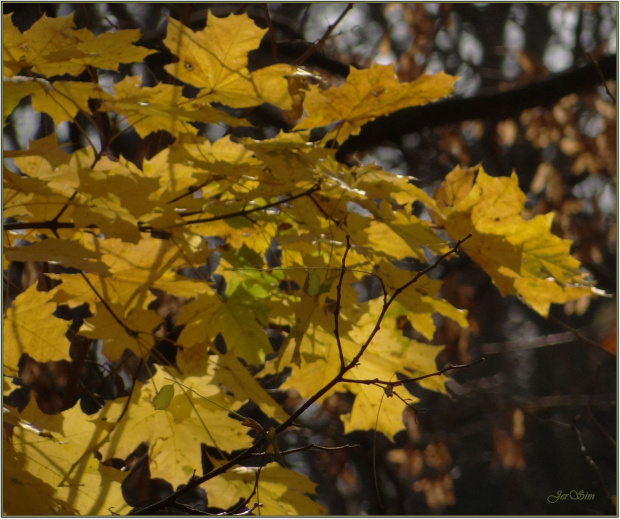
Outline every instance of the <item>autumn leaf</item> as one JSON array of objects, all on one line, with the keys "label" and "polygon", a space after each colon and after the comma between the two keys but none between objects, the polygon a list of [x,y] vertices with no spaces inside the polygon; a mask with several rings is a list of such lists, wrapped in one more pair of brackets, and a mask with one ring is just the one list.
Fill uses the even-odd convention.
[{"label": "autumn leaf", "polygon": [[69,266],[89,271],[98,273],[105,276],[109,274],[108,267],[98,259],[101,257],[96,253],[83,247],[79,242],[66,240],[49,239],[34,243],[27,247],[22,246],[9,248],[5,249],[5,256],[10,261],[49,261],[58,262],[65,266]]},{"label": "autumn leaf", "polygon": [[[308,495],[315,492],[316,484],[306,476],[283,467],[276,463],[268,463],[260,472],[258,492],[261,497],[262,513],[275,516],[296,515],[302,514],[325,515],[325,508],[311,499]],[[246,495],[252,492],[256,481],[257,469],[253,467],[239,467],[219,478],[210,481],[205,484],[209,497],[209,503],[215,506],[226,508],[234,504],[237,495]]]},{"label": "autumn leaf", "polygon": [[150,354],[151,349],[154,345],[153,331],[161,324],[161,318],[154,312],[150,310],[136,309],[129,312],[124,312],[122,306],[111,303],[107,305],[97,304],[95,316],[86,319],[80,330],[80,334],[85,337],[103,340],[103,352],[109,360],[120,359],[127,348],[140,358],[146,359]]},{"label": "autumn leaf", "polygon": [[235,291],[228,294],[226,301],[222,301],[218,296],[206,295],[201,296],[185,307],[179,319],[179,324],[187,324],[178,341],[188,347],[206,340],[213,341],[221,333],[229,349],[252,364],[259,365],[264,361],[267,354],[273,351],[266,334],[260,324],[264,319],[266,309],[259,301],[253,301],[243,287],[238,287]]},{"label": "autumn leaf", "polygon": [[[121,483],[128,474],[109,466],[105,466],[94,456],[93,451],[106,441],[107,431],[97,425],[95,419],[85,419],[79,405],[62,413],[67,432],[42,436],[28,427],[16,427],[13,431],[10,454],[28,474],[12,471],[16,479],[12,480],[21,497],[37,495],[35,501],[40,503],[38,507],[53,511],[55,515],[73,512],[82,515],[107,515],[112,508],[118,513],[129,512],[129,507],[124,502],[121,491]],[[28,510],[36,510],[32,505]],[[33,400],[30,405],[37,405]],[[97,417],[101,419],[103,412]]]},{"label": "autumn leaf", "polygon": [[50,360],[69,360],[69,343],[65,336],[68,329],[68,322],[53,316],[57,305],[50,301],[52,297],[51,292],[39,292],[34,284],[16,297],[11,306],[6,313],[3,330],[3,367],[16,375],[18,362],[22,354],[26,353],[39,362],[46,362]]},{"label": "autumn leaf", "polygon": [[57,515],[76,515],[80,513],[67,503],[56,496],[56,490],[52,485],[33,475],[28,469],[27,457],[22,453],[16,452],[12,444],[8,439],[6,433],[3,437],[3,470],[4,476],[3,489],[5,510],[9,510],[16,515],[52,516]]},{"label": "autumn leaf", "polygon": [[334,122],[338,122],[337,127],[329,132],[325,139],[335,139],[339,144],[343,142],[351,135],[356,135],[364,124],[376,118],[407,107],[425,104],[447,96],[452,90],[456,78],[440,73],[433,75],[424,75],[412,82],[403,84],[398,81],[394,66],[373,65],[370,69],[358,70],[351,67],[346,83],[341,86],[322,91],[314,84],[305,95],[304,108],[308,115],[294,129],[311,128],[329,125]]},{"label": "autumn leaf", "polygon": [[155,51],[131,45],[140,38],[139,30],[119,30],[113,33],[104,33],[96,37],[87,29],[75,30],[73,22],[73,15],[49,19],[45,14],[22,34],[14,27],[10,15],[4,15],[3,24],[5,31],[3,35],[3,73],[11,78],[23,69],[28,69],[37,74],[48,76],[58,76],[66,74],[77,76],[88,66],[105,69],[117,70],[120,63],[140,62]]},{"label": "autumn leaf", "polygon": [[288,110],[292,106],[288,88],[288,82],[284,75],[293,71],[291,66],[280,64],[273,65],[250,73],[247,68],[247,53],[257,47],[266,31],[257,27],[246,15],[230,15],[224,19],[209,15],[205,29],[198,32],[193,31],[172,18],[168,18],[168,29],[164,43],[180,62],[164,66],[166,71],[182,81],[203,90],[197,98],[207,102],[219,102],[232,107],[245,107],[258,105],[267,102]]},{"label": "autumn leaf", "polygon": [[435,194],[439,210],[435,215],[436,220],[441,222],[452,239],[461,239],[471,233],[473,238],[463,244],[463,248],[491,277],[503,296],[513,293],[520,296],[526,303],[543,316],[548,316],[550,303],[561,303],[595,293],[594,288],[584,280],[579,261],[570,255],[571,242],[553,235],[550,230],[554,214],[538,215],[530,220],[523,219],[522,214],[525,196],[519,188],[517,176],[495,178],[488,176],[482,167],[467,169],[457,168],[450,173]]},{"label": "autumn leaf", "polygon": [[32,85],[28,85],[26,92],[30,95],[33,108],[35,111],[48,113],[56,125],[66,121],[70,121],[74,119],[79,110],[90,113],[88,102],[90,99],[104,100],[110,97],[100,86],[90,83],[70,81],[58,81],[51,84],[38,80],[33,80]]},{"label": "autumn leaf", "polygon": [[242,403],[250,400],[260,407],[261,411],[267,416],[275,419],[282,424],[289,416],[279,404],[275,401],[250,372],[238,359],[233,353],[229,352],[215,356],[212,349],[202,343],[191,347],[185,347],[177,354],[177,364],[180,371],[186,378],[186,383],[191,380],[202,391],[206,380],[215,387],[226,387],[228,394],[233,396],[237,402]]},{"label": "autumn leaf", "polygon": [[4,156],[12,158],[25,157],[36,157],[45,158],[50,167],[54,168],[69,162],[71,155],[62,150],[58,143],[56,135],[51,134],[47,136],[30,142],[29,141],[27,150],[4,150]]},{"label": "autumn leaf", "polygon": [[[142,441],[150,442],[150,466],[152,477],[161,477],[172,483],[174,487],[186,482],[195,471],[200,471],[200,446],[201,442],[224,451],[247,448],[251,443],[251,438],[247,434],[247,428],[239,421],[229,417],[229,412],[186,389],[177,389],[167,408],[163,410],[156,410],[154,403],[159,388],[170,383],[169,376],[164,370],[159,370],[148,384],[138,384],[132,395],[130,404],[120,422],[116,423],[110,437],[110,441],[100,449],[105,460],[114,457],[126,458]],[[126,404],[126,397],[109,404],[102,412],[111,417],[118,417]],[[204,380],[199,392],[211,399],[213,395],[209,390],[207,381]],[[220,393],[219,387],[212,386],[213,391]]]},{"label": "autumn leaf", "polygon": [[161,83],[153,87],[143,87],[141,77],[128,76],[114,85],[115,96],[104,101],[99,109],[101,111],[115,112],[125,117],[127,124],[131,125],[142,138],[154,131],[165,130],[175,136],[181,133],[195,133],[199,131],[189,122],[196,122],[237,126],[250,125],[244,120],[232,117],[221,110],[214,108],[202,101],[187,98],[182,95],[182,87],[169,85]]}]

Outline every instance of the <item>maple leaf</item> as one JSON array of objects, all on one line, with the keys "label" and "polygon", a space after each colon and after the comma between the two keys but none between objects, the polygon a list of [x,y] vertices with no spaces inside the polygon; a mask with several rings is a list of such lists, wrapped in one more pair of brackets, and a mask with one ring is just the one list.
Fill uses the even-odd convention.
[{"label": "maple leaf", "polygon": [[[315,494],[316,485],[311,479],[304,475],[283,467],[276,463],[270,463],[262,468],[258,482],[258,494],[261,500],[261,509],[263,513],[276,516],[307,514],[315,516],[325,514],[325,508],[311,499],[308,494]],[[252,493],[256,481],[257,467],[240,467],[226,473],[223,477],[208,481],[205,485],[208,493],[210,505],[222,508],[227,508],[235,503],[238,495],[248,495]]]},{"label": "maple leaf", "polygon": [[175,136],[181,133],[195,133],[199,131],[189,122],[196,122],[216,124],[226,124],[230,126],[249,126],[248,122],[231,116],[201,101],[186,98],[182,94],[183,87],[169,85],[161,83],[153,87],[143,87],[141,77],[128,76],[114,85],[114,97],[106,98],[98,110],[115,112],[125,116],[127,124],[131,125],[142,138],[153,132],[159,130],[165,130]]},{"label": "maple leaf", "polygon": [[117,70],[120,63],[140,62],[156,51],[131,45],[140,38],[139,30],[119,30],[112,33],[104,33],[96,37],[87,29],[75,30],[73,22],[73,14],[64,17],[48,18],[45,14],[24,33],[20,33],[13,24],[10,15],[4,15],[3,20],[3,74],[11,78],[23,69],[28,69],[35,73],[50,77],[66,74],[77,76],[88,66],[106,69]]},{"label": "maple leaf", "polygon": [[42,79],[23,78],[23,81],[15,82],[22,77],[17,77],[3,83],[9,96],[6,107],[11,110],[22,98],[30,96],[33,108],[35,111],[48,113],[56,125],[66,121],[70,121],[74,119],[78,111],[90,112],[88,104],[88,99],[98,99],[103,100],[111,97],[98,85],[90,83],[73,81],[57,81],[52,84]]},{"label": "maple leaf", "polygon": [[364,124],[376,118],[407,107],[421,105],[444,97],[452,92],[453,85],[457,78],[441,73],[430,75],[425,74],[413,82],[403,84],[398,81],[393,63],[391,66],[374,65],[368,69],[358,70],[351,67],[346,83],[338,87],[334,87],[324,91],[314,84],[305,95],[304,108],[308,115],[296,125],[294,129],[314,128],[338,122],[337,127],[329,132],[325,139],[335,139],[338,144],[343,142],[351,135],[356,135]]},{"label": "maple leaf", "polygon": [[165,66],[165,70],[182,81],[203,90],[197,99],[202,99],[206,102],[220,102],[232,107],[250,107],[267,102],[288,110],[292,105],[288,89],[288,82],[284,75],[293,69],[288,65],[276,64],[250,73],[247,68],[247,53],[257,48],[266,30],[258,28],[246,15],[230,15],[225,18],[209,17],[205,29],[198,32],[193,31],[172,18],[168,18],[168,29],[164,44],[179,58],[179,62]]},{"label": "maple leaf", "polygon": [[4,509],[10,510],[12,514],[19,515],[51,516],[60,515],[77,515],[80,513],[67,503],[57,497],[55,488],[50,484],[32,474],[28,469],[27,457],[21,452],[16,452],[6,433],[3,437],[3,473],[5,478],[3,483]]},{"label": "maple leaf", "polygon": [[59,145],[55,134],[51,134],[47,136],[30,142],[29,141],[27,150],[4,150],[4,157],[16,158],[21,157],[35,157],[44,158],[51,168],[55,168],[61,165],[69,162],[71,155],[62,151]]},{"label": "maple leaf", "polygon": [[476,168],[462,169],[458,167],[449,174],[434,195],[439,210],[432,215],[444,226],[448,235],[459,240],[471,232],[472,238],[463,244],[463,248],[491,277],[503,296],[511,293],[519,296],[538,313],[546,317],[551,303],[561,303],[596,293],[595,289],[584,280],[579,261],[570,255],[571,242],[553,235],[550,230],[554,214],[538,215],[526,222],[521,215],[525,198],[518,186],[518,178],[514,172],[511,177],[495,178],[488,176],[481,166]]},{"label": "maple leaf", "polygon": [[[394,315],[395,319],[399,315],[407,315],[416,330],[423,334],[427,339],[432,340],[435,330],[435,325],[432,317],[432,313],[437,313],[454,321],[464,328],[468,327],[467,314],[465,310],[458,309],[445,300],[437,297],[443,282],[423,276],[414,284],[401,293],[388,315]],[[379,264],[378,273],[381,277],[388,291],[392,292],[411,280],[413,273],[398,268],[390,262],[383,260]]]},{"label": "maple leaf", "polygon": [[25,352],[39,362],[46,362],[52,360],[69,360],[69,343],[65,336],[68,329],[68,322],[53,316],[57,306],[51,301],[53,293],[47,292],[38,292],[35,284],[16,297],[12,305],[7,311],[4,319],[3,336],[3,366],[12,373],[17,374],[18,361]]},{"label": "maple leaf", "polygon": [[115,360],[120,359],[127,348],[140,358],[146,359],[150,354],[151,349],[154,345],[153,331],[161,324],[161,318],[152,310],[135,309],[129,312],[124,312],[122,307],[113,303],[108,303],[106,307],[101,303],[96,305],[96,315],[85,320],[80,330],[81,336],[103,340],[103,352],[109,360]]},{"label": "maple leaf", "polygon": [[230,351],[243,358],[249,363],[259,365],[265,360],[265,356],[273,351],[266,334],[259,322],[265,320],[265,307],[251,298],[241,285],[233,290],[227,287],[227,297],[225,302],[218,296],[209,294],[201,295],[184,307],[177,324],[186,324],[178,340],[182,344],[189,347],[207,340],[213,341],[218,334],[222,334]]},{"label": "maple leaf", "polygon": [[[107,440],[108,431],[91,419],[85,419],[79,406],[75,406],[61,414],[67,430],[62,432],[46,433],[46,422],[39,422],[43,435],[31,427],[20,426],[13,429],[13,437],[9,453],[29,475],[25,477],[22,472],[9,469],[15,476],[16,489],[22,498],[40,492],[35,501],[40,502],[39,507],[54,510],[55,514],[73,512],[82,515],[107,515],[112,508],[118,513],[129,512],[129,507],[124,502],[121,491],[121,484],[127,474],[109,466],[104,466],[92,453]],[[37,406],[32,400],[29,406]],[[99,418],[105,415],[100,413]]]},{"label": "maple leaf", "polygon": [[[384,320],[359,364],[347,372],[346,379],[394,381],[397,373],[416,376],[436,372],[435,358],[442,348],[435,346],[427,346],[407,339],[398,328],[395,317],[398,311],[390,310],[388,319]],[[301,363],[292,365],[291,376],[283,383],[282,388],[294,388],[304,395],[313,395],[330,382],[339,372],[340,363],[338,350],[332,327],[326,328],[311,323],[307,327],[303,342],[300,346]],[[399,417],[405,406],[397,397],[387,401],[383,398],[382,411],[378,413],[383,390],[371,385],[348,382],[342,385],[356,396],[350,416],[343,419],[346,432],[358,429],[376,429],[392,439],[399,430],[404,428],[402,421],[394,419],[394,410]],[[346,335],[341,331],[341,341],[345,363],[349,362],[358,352],[376,325],[376,316],[382,307],[382,301],[374,300],[367,303],[365,310],[354,317],[350,315],[351,324]],[[421,384],[436,391],[444,391],[446,377],[440,376],[421,381]],[[321,401],[340,389],[335,388],[321,396]],[[290,350],[282,361],[286,365],[294,353]],[[401,391],[413,404],[416,400],[402,388]]]},{"label": "maple leaf", "polygon": [[[228,411],[216,401],[221,389],[209,383],[209,377],[202,379],[196,389],[210,400],[202,398],[189,390],[177,391],[167,408],[163,410],[156,409],[153,402],[158,392],[158,388],[170,383],[170,376],[161,368],[147,384],[138,384],[132,394],[130,403],[120,422],[116,422],[110,436],[110,442],[102,446],[101,451],[104,460],[114,457],[126,458],[143,440],[150,443],[149,455],[152,478],[161,477],[172,483],[174,487],[186,482],[193,473],[200,471],[200,444],[204,443],[221,451],[249,448],[251,440],[240,421],[230,418]],[[100,414],[104,416],[120,416],[127,403],[124,397],[106,405]]]},{"label": "maple leaf", "polygon": [[85,248],[78,242],[66,240],[59,240],[49,239],[38,242],[26,247],[7,248],[5,252],[6,259],[10,261],[43,261],[58,262],[66,266],[70,266],[105,275],[109,273],[107,266],[103,263],[97,260],[98,254]]}]

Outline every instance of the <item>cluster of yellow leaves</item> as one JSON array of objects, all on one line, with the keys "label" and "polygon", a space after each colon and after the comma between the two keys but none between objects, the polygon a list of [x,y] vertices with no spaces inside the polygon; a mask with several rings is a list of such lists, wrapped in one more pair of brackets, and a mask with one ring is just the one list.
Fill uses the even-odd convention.
[{"label": "cluster of yellow leaves", "polygon": [[457,168],[447,176],[444,182],[435,194],[439,210],[435,214],[436,220],[442,224],[450,236],[457,237],[471,233],[473,238],[464,244],[463,248],[491,277],[503,296],[510,294],[516,295],[540,314],[546,317],[551,303],[562,303],[597,292],[591,283],[586,283],[584,273],[580,271],[580,262],[570,255],[571,242],[553,235],[550,230],[554,213],[536,216],[530,220],[524,220],[522,215],[525,198],[518,185],[518,178],[514,172],[511,177],[492,178],[480,167],[465,169]]},{"label": "cluster of yellow leaves", "polygon": [[[411,273],[394,267],[392,261],[446,253],[450,248],[431,223],[412,215],[412,204],[422,202],[455,241],[473,233],[465,250],[487,270],[503,294],[516,293],[543,315],[551,302],[561,302],[591,292],[578,275],[578,263],[568,255],[568,243],[549,234],[550,215],[524,222],[520,216],[523,200],[515,179],[490,179],[481,170],[474,184],[473,170],[454,170],[433,198],[409,182],[373,165],[348,167],[335,161],[335,151],[309,139],[308,129],[337,123],[325,138],[341,143],[375,117],[449,95],[455,79],[440,73],[404,85],[397,81],[393,66],[352,71],[344,85],[326,90],[310,85],[300,97],[295,68],[278,64],[249,72],[247,57],[266,33],[244,15],[209,19],[205,29],[196,33],[170,18],[164,44],[179,60],[165,68],[173,76],[199,90],[195,98],[184,98],[181,87],[162,83],[146,88],[139,77],[126,76],[107,91],[95,83],[53,79],[62,75],[76,76],[88,68],[117,70],[120,63],[139,62],[154,51],[137,46],[138,31],[119,31],[95,36],[86,29],[75,30],[71,18],[43,19],[21,34],[5,14],[3,41],[5,117],[27,96],[34,110],[49,114],[56,125],[95,110],[117,114],[142,137],[161,129],[173,135],[175,143],[138,166],[120,157],[108,158],[93,146],[65,154],[52,135],[30,143],[28,149],[5,152],[18,172],[4,168],[4,218],[23,226],[4,233],[4,269],[16,261],[45,261],[70,269],[50,276],[59,284],[45,293],[32,286],[12,301],[4,316],[3,374],[18,376],[20,358],[25,352],[39,362],[69,358],[68,322],[53,315],[59,304],[73,308],[86,303],[92,316],[86,319],[78,334],[100,342],[103,354],[112,362],[128,351],[147,360],[163,318],[150,307],[157,289],[186,301],[175,320],[184,327],[177,341],[177,366],[160,366],[146,384],[137,383],[131,395],[108,403],[97,415],[88,418],[76,407],[54,416],[42,416],[33,400],[23,412],[9,412],[10,437],[5,436],[7,512],[103,514],[128,510],[119,491],[124,474],[103,463],[111,458],[126,458],[140,442],[149,442],[150,474],[180,486],[197,470],[201,442],[226,453],[252,445],[247,427],[228,415],[250,399],[269,417],[282,423],[288,416],[248,369],[260,368],[260,376],[277,373],[290,364],[293,372],[284,384],[309,398],[337,375],[340,363],[334,332],[334,304],[347,235],[351,240],[339,317],[343,357],[350,362],[373,331],[383,306],[380,299],[359,303],[352,284],[367,275],[380,275],[389,294],[411,279]],[[411,377],[434,372],[438,347],[404,339],[397,321],[404,315],[430,343],[435,333],[434,313],[467,326],[466,314],[437,297],[442,283],[423,277],[393,304],[359,365],[348,373],[347,378],[393,380],[398,372]],[[294,131],[261,141],[224,137],[212,143],[197,134],[195,123],[249,125],[219,107],[250,107],[266,103],[300,116]],[[315,489],[310,480],[283,467],[269,464],[261,473],[259,491],[264,514],[317,514],[323,510],[306,496]],[[376,428],[391,438],[403,425],[400,416],[405,404],[374,386],[350,383],[344,385],[357,396],[351,414],[345,418],[346,431]],[[206,482],[210,505],[226,507],[251,493],[256,474],[240,468]],[[209,279],[185,276],[182,268],[195,272],[216,251],[226,290],[219,293]],[[264,330],[270,323],[289,330],[279,351],[274,352]],[[265,256],[275,239],[281,252],[281,268],[268,268]],[[424,380],[425,387],[445,392],[445,376]],[[209,249],[204,238],[215,236],[226,245]],[[218,335],[226,342],[226,354],[213,346]],[[37,495],[37,509],[23,509]]]}]

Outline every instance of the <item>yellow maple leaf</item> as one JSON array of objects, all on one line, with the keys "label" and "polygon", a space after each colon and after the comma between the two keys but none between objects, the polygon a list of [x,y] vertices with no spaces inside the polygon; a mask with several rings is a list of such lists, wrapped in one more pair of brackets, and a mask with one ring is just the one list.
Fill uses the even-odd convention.
[{"label": "yellow maple leaf", "polygon": [[45,158],[52,168],[69,162],[71,154],[63,152],[57,141],[56,133],[52,133],[45,137],[29,142],[27,150],[3,150],[4,156],[13,158],[34,156]]},{"label": "yellow maple leaf", "polygon": [[78,511],[56,496],[56,490],[53,486],[32,474],[27,470],[28,464],[27,458],[22,452],[17,452],[8,438],[8,434],[3,434],[3,513],[10,515],[36,516],[79,515]]},{"label": "yellow maple leaf", "polygon": [[265,356],[273,351],[266,334],[258,320],[265,321],[266,309],[260,301],[253,300],[242,286],[238,286],[233,293],[228,286],[226,301],[222,301],[220,297],[212,294],[205,294],[198,297],[183,308],[177,324],[187,324],[178,339],[179,343],[189,347],[207,340],[212,342],[218,334],[222,334],[226,342],[228,350],[243,358],[247,362],[254,365],[259,365],[265,360]]},{"label": "yellow maple leaf", "polygon": [[[428,339],[432,340],[435,330],[435,325],[432,317],[432,313],[438,313],[455,321],[463,328],[469,327],[466,310],[457,309],[445,300],[437,297],[440,290],[442,282],[438,280],[433,280],[426,276],[422,276],[417,282],[401,293],[387,315],[397,316],[402,315],[408,316],[414,328],[421,333]],[[377,274],[381,276],[387,290],[391,293],[399,287],[410,281],[416,273],[399,269],[390,262],[383,260],[379,263]]]},{"label": "yellow maple leaf", "polygon": [[46,362],[52,360],[69,360],[69,342],[65,336],[68,329],[68,322],[58,318],[53,315],[56,310],[56,304],[51,301],[53,294],[49,292],[37,292],[35,283],[17,297],[5,314],[3,330],[3,367],[11,373],[17,374],[18,362],[22,354],[26,353],[39,362]]},{"label": "yellow maple leaf", "polygon": [[[421,344],[404,337],[395,320],[396,310],[390,309],[359,364],[346,373],[346,379],[394,381],[398,372],[411,377],[436,372],[435,356],[441,351],[440,347]],[[300,346],[301,363],[292,365],[291,376],[282,384],[282,388],[294,388],[304,395],[312,395],[321,389],[339,373],[340,359],[332,325],[328,329],[310,322],[305,331],[304,339]],[[347,382],[340,386],[336,386],[320,398],[319,402],[344,387],[356,395],[351,414],[343,419],[347,432],[357,429],[377,429],[391,439],[404,427],[402,420],[394,419],[394,412],[399,418],[406,404],[394,396],[388,401],[384,398],[380,413],[378,413],[383,391],[372,385]],[[359,351],[376,325],[377,316],[381,310],[382,300],[372,300],[356,315],[349,315],[349,324],[347,334],[340,326],[340,336],[345,362],[350,362]],[[445,376],[438,376],[419,382],[423,386],[436,391],[445,391]],[[418,401],[401,387],[398,394],[412,403]],[[289,351],[283,358],[284,363],[292,358],[293,352]],[[350,309],[349,305],[343,303],[343,309]],[[345,324],[346,314],[340,317]],[[273,368],[269,365],[266,372]]]},{"label": "yellow maple leaf", "polygon": [[352,68],[345,84],[323,91],[316,85],[311,86],[305,97],[304,108],[308,115],[296,125],[295,129],[311,128],[325,126],[334,122],[339,122],[336,128],[329,132],[325,139],[335,139],[339,144],[343,142],[351,135],[356,135],[364,124],[376,118],[404,108],[428,103],[446,96],[452,92],[453,85],[457,78],[441,73],[433,75],[424,75],[410,83],[400,83],[397,78],[394,66],[373,65],[370,69],[358,70]]},{"label": "yellow maple leaf", "polygon": [[73,14],[64,17],[48,18],[45,14],[22,34],[14,27],[10,15],[4,15],[3,20],[4,31],[3,38],[3,70],[5,75],[12,77],[22,69],[29,69],[38,74],[50,77],[63,74],[78,75],[88,66],[99,68],[117,70],[120,63],[142,62],[144,58],[157,51],[132,45],[140,36],[139,30],[118,30],[113,33],[107,32],[95,37],[88,29],[74,29]]},{"label": "yellow maple leaf", "polygon": [[98,110],[103,111],[111,111],[125,116],[127,123],[132,126],[141,137],[145,137],[153,131],[164,130],[175,136],[181,133],[196,133],[197,129],[188,122],[198,122],[216,124],[226,124],[230,126],[246,126],[250,125],[245,120],[233,117],[220,110],[214,108],[200,100],[186,98],[182,94],[183,87],[170,85],[161,83],[153,87],[143,87],[141,77],[128,76],[114,85],[115,96],[107,98]]},{"label": "yellow maple leaf", "polygon": [[288,110],[293,105],[288,90],[288,81],[285,76],[293,70],[289,65],[277,64],[252,72],[247,70],[247,53],[257,48],[266,30],[258,28],[251,19],[245,15],[230,15],[225,18],[209,17],[204,30],[195,32],[171,18],[168,19],[168,30],[164,42],[171,52],[179,58],[179,62],[164,66],[165,70],[182,81],[202,89],[198,99],[203,98],[207,102],[220,102],[232,107],[249,107],[267,102]]},{"label": "yellow maple leaf", "polygon": [[215,356],[211,354],[212,350],[205,344],[199,344],[192,347],[184,347],[178,350],[176,361],[179,370],[183,376],[185,385],[194,386],[202,393],[206,379],[215,387],[226,388],[227,396],[232,395],[237,402],[244,403],[250,400],[259,406],[266,416],[273,418],[282,424],[289,416],[260,384],[258,381],[238,359],[232,352]]},{"label": "yellow maple leaf", "polygon": [[85,248],[78,242],[70,240],[60,240],[51,238],[26,246],[5,248],[5,257],[10,261],[42,261],[57,262],[65,266],[69,266],[104,275],[108,275],[108,269],[106,265],[100,261],[98,254]]},{"label": "yellow maple leaf", "polygon": [[595,289],[585,281],[579,261],[570,255],[571,242],[553,235],[550,230],[554,214],[538,215],[530,220],[523,220],[522,213],[525,196],[519,188],[517,176],[494,178],[486,174],[482,167],[465,169],[457,168],[448,175],[434,196],[439,210],[433,213],[436,220],[442,224],[453,239],[461,239],[471,232],[472,237],[461,246],[491,277],[503,296],[511,293],[519,296],[536,311],[546,317],[551,303],[560,303],[596,293]]},{"label": "yellow maple leaf", "polygon": [[22,98],[30,95],[33,109],[38,112],[44,112],[51,116],[56,126],[65,121],[72,121],[79,110],[89,113],[88,99],[108,100],[111,96],[98,85],[88,82],[66,81],[57,81],[52,83],[39,79],[32,79],[30,85],[25,81],[17,85],[9,82],[4,84],[11,86],[10,91],[15,87],[19,88],[28,87],[24,91]]},{"label": "yellow maple leaf", "polygon": [[[5,469],[10,466],[9,473],[15,474],[17,486],[21,492],[33,494],[42,492],[41,496],[37,496],[35,501],[42,501],[38,506],[52,510],[57,514],[73,512],[83,515],[108,515],[112,509],[117,513],[126,513],[130,508],[125,504],[121,491],[121,483],[128,474],[109,466],[105,466],[95,458],[93,452],[107,439],[107,431],[91,418],[87,419],[78,405],[62,413],[62,419],[65,424],[65,432],[55,432],[43,436],[31,427],[17,426],[13,431],[12,449],[9,450],[11,461],[5,460]],[[18,463],[30,475],[25,477],[21,471],[15,471],[14,463]],[[105,409],[98,417],[104,416]],[[33,401],[30,405],[37,405]],[[12,512],[17,513],[18,508]]]},{"label": "yellow maple leaf", "polygon": [[[126,398],[121,398],[106,405],[107,416],[119,416],[126,406],[126,411],[111,433],[109,442],[100,449],[105,460],[114,457],[126,458],[142,441],[148,441],[150,445],[149,453],[151,474],[155,478],[160,477],[170,482],[175,488],[180,484],[184,484],[194,472],[201,473],[200,443],[228,452],[249,447],[252,442],[247,429],[241,422],[230,417],[228,411],[188,390],[177,391],[166,410],[156,410],[153,401],[160,388],[170,383],[170,375],[160,368],[146,384],[137,384],[128,407]],[[194,385],[200,394],[213,398],[212,393],[220,394],[220,388],[209,383],[209,376]]]},{"label": "yellow maple leaf", "polygon": [[100,302],[96,306],[96,315],[85,320],[80,330],[80,334],[86,337],[103,340],[103,352],[109,360],[120,359],[127,348],[140,358],[147,359],[154,344],[153,332],[161,322],[161,318],[153,311],[138,308],[126,313],[120,305],[108,302],[106,307]]},{"label": "yellow maple leaf", "polygon": [[[261,470],[258,482],[257,494],[260,498],[261,506],[261,513],[272,516],[295,516],[300,514],[313,516],[324,515],[326,511],[324,507],[312,499],[309,494],[315,494],[316,485],[309,477],[281,466],[276,463],[269,463]],[[253,491],[256,483],[257,467],[238,467],[226,473],[221,477],[208,481],[204,486],[208,493],[209,505],[224,508],[230,507],[242,496],[250,495]]]}]

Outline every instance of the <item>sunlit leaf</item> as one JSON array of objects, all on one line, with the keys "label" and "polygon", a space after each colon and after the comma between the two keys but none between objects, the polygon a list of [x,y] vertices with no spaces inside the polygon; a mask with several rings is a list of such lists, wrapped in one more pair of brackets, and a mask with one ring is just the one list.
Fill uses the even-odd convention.
[{"label": "sunlit leaf", "polygon": [[338,121],[337,127],[328,134],[328,138],[335,138],[338,143],[344,142],[350,135],[358,134],[362,125],[376,118],[407,107],[425,104],[444,97],[450,93],[457,78],[441,73],[433,75],[424,75],[410,83],[399,83],[393,66],[373,65],[370,69],[358,70],[351,67],[347,82],[341,86],[322,91],[318,87],[313,85],[305,96],[304,107],[308,115],[295,128],[311,128],[325,126]]},{"label": "sunlit leaf", "polygon": [[550,303],[561,303],[594,293],[591,285],[584,280],[579,261],[570,255],[571,242],[551,234],[552,213],[536,216],[530,220],[525,220],[521,215],[525,198],[518,186],[518,176],[492,178],[480,167],[465,170],[457,168],[447,176],[445,181],[434,195],[440,210],[436,215],[453,239],[461,239],[470,233],[474,236],[463,244],[463,249],[485,269],[503,295],[516,294],[543,316],[548,315]]},{"label": "sunlit leaf", "polygon": [[275,65],[250,73],[247,68],[247,53],[256,48],[266,31],[259,28],[246,15],[230,15],[224,19],[209,15],[204,31],[195,32],[171,18],[168,19],[168,29],[164,43],[178,58],[180,62],[164,66],[168,72],[182,81],[202,89],[202,95],[207,102],[220,102],[232,107],[243,107],[252,106],[268,102],[289,110],[291,101],[288,89],[288,82],[284,75],[291,72],[291,67],[286,65]]},{"label": "sunlit leaf", "polygon": [[54,316],[56,305],[50,301],[52,294],[48,292],[39,292],[34,284],[26,290],[15,299],[11,307],[7,310],[3,328],[3,367],[13,373],[17,375],[17,366],[21,355],[26,353],[39,362],[46,362],[50,360],[56,360],[69,359],[69,343],[65,336],[69,323]]}]

